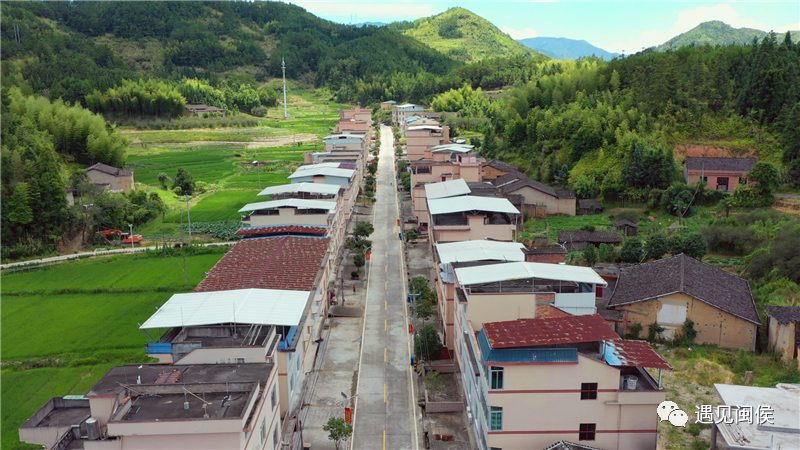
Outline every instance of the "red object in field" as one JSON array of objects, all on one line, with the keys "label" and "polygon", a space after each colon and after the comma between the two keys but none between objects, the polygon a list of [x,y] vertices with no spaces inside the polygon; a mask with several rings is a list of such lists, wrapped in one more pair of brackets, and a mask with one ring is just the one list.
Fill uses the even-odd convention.
[{"label": "red object in field", "polygon": [[370,261],[368,260],[370,260],[371,252],[367,251],[369,252],[366,252],[366,260]]},{"label": "red object in field", "polygon": [[400,220],[401,219],[397,219],[397,225],[400,226],[401,225]]},{"label": "red object in field", "polygon": [[409,324],[409,333],[411,334],[415,333],[414,332],[413,324]]},{"label": "red object in field", "polygon": [[352,412],[351,408],[347,407],[345,409],[345,422],[348,423],[352,423]]},{"label": "red object in field", "polygon": [[130,235],[130,233],[119,231],[121,230],[106,230],[95,233],[98,235],[103,236],[106,243],[111,244],[112,242],[104,236],[119,236],[121,242],[128,244],[132,243],[139,243],[143,239],[142,235]]}]

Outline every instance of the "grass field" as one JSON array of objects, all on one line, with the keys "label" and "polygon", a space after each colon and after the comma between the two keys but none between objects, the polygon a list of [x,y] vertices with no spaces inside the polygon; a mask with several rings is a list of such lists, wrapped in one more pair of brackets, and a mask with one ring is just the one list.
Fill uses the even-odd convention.
[{"label": "grass field", "polygon": [[[238,210],[246,204],[264,200],[264,198],[257,197],[259,190],[251,190],[247,191],[239,190],[228,190],[216,192],[202,199],[196,204],[191,206],[190,212],[192,221],[200,222],[205,221],[236,220],[240,220],[241,216]],[[181,222],[181,215],[182,209],[170,211],[164,218],[164,223],[177,223]],[[183,219],[183,223],[187,223],[187,218],[184,210]],[[265,174],[262,174],[262,184],[265,188],[267,184],[263,183]],[[284,181],[286,175],[281,175]]]},{"label": "grass field", "polygon": [[[217,253],[186,256],[189,286],[183,286],[182,258],[162,258],[144,255],[128,255],[99,259],[66,262],[52,267],[1,274],[2,308],[0,312],[0,347],[3,363],[22,362],[3,366],[2,375],[2,449],[30,449],[37,447],[19,443],[17,428],[51,397],[72,394],[85,394],[113,365],[146,362],[143,345],[150,340],[137,326],[148,318],[175,293],[190,291],[223,255]],[[86,294],[57,294],[64,289],[87,290]],[[123,293],[109,293],[113,288]],[[168,292],[156,292],[161,287]],[[99,293],[89,293],[96,288]],[[144,292],[124,292],[138,290]]]}]

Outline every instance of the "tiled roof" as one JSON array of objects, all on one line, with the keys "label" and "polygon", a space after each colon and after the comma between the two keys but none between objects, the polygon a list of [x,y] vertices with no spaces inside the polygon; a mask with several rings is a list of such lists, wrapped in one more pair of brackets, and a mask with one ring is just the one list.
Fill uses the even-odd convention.
[{"label": "tiled roof", "polygon": [[485,164],[485,165],[496,169],[501,171],[508,172],[513,172],[517,171],[517,165],[512,165],[496,159],[495,159]]},{"label": "tiled roof", "polygon": [[101,163],[96,164],[86,169],[87,172],[92,170],[96,170],[113,176],[122,177],[130,176],[133,174],[133,170],[125,169],[121,169],[106,165]]},{"label": "tiled roof", "polygon": [[544,450],[601,450],[601,449],[594,447],[587,446],[582,444],[577,444],[562,440],[550,446],[545,448]]},{"label": "tiled roof", "polygon": [[248,239],[240,241],[210,270],[207,277],[195,288],[194,292],[216,291],[253,288],[262,289],[295,290],[310,291],[317,276],[320,265],[328,249],[330,238],[283,236],[279,237]]},{"label": "tiled roof", "polygon": [[572,315],[568,313],[547,303],[540,303],[536,305],[535,318],[538,319],[552,318],[563,317],[568,317]]},{"label": "tiled roof", "polygon": [[673,370],[672,366],[657,353],[647,341],[625,340],[616,340],[607,342],[604,354],[606,360],[609,364],[614,366],[655,368]]},{"label": "tiled roof", "polygon": [[632,222],[623,219],[612,223],[613,227],[617,228],[623,226],[629,226],[637,228],[639,226]]},{"label": "tiled roof", "polygon": [[515,170],[492,181],[495,185],[499,187],[501,192],[504,194],[512,193],[524,187],[529,187],[551,196],[562,199],[567,199],[576,198],[574,193],[570,190],[556,189],[552,187],[531,179],[521,172]]},{"label": "tiled roof", "polygon": [[257,226],[240,228],[234,235],[251,237],[258,236],[283,235],[325,236],[327,232],[327,227],[321,226],[295,225],[276,225],[272,226]]},{"label": "tiled roof", "polygon": [[775,318],[779,323],[784,324],[800,322],[800,307],[796,306],[764,306],[764,309],[769,316]]},{"label": "tiled roof", "polygon": [[623,241],[618,232],[595,231],[575,230],[562,230],[557,233],[558,242],[561,243],[581,242],[598,243],[619,243]]},{"label": "tiled roof", "polygon": [[501,363],[578,363],[578,352],[576,348],[546,348],[542,349],[538,348],[505,348],[495,349],[490,345],[486,336],[485,330],[481,330],[478,335],[477,339],[481,350],[481,356],[485,365]]},{"label": "tiled roof", "polygon": [[614,292],[608,304],[609,308],[653,299],[675,293],[683,293],[723,311],[753,323],[762,325],[747,281],[734,275],[682,254],[675,256],[643,264],[628,266],[621,269],[618,282]]},{"label": "tiled roof", "polygon": [[484,328],[488,340],[493,349],[552,345],[620,339],[616,332],[610,327],[599,314],[539,319],[525,319],[510,321],[484,323]]},{"label": "tiled roof", "polygon": [[685,161],[685,167],[689,170],[723,171],[744,172],[749,172],[756,163],[756,158],[713,158],[705,157],[687,157]]}]

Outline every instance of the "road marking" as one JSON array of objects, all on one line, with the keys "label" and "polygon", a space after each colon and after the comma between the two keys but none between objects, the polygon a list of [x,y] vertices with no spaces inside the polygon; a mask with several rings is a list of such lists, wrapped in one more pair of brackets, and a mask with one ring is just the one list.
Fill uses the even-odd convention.
[{"label": "road marking", "polygon": [[384,329],[387,330],[387,324],[388,322],[386,318],[385,321],[385,325]]},{"label": "road marking", "polygon": [[385,252],[385,257],[388,257],[388,252]]},{"label": "road marking", "polygon": [[386,300],[385,302],[385,309],[386,311],[388,307],[388,303]]},{"label": "road marking", "polygon": [[383,430],[383,450],[386,450],[386,430]]},{"label": "road marking", "polygon": [[384,361],[387,362],[387,349],[385,346],[384,353]]},{"label": "road marking", "polygon": [[388,282],[389,281],[385,282],[385,289],[388,289]]},{"label": "road marking", "polygon": [[385,272],[388,272],[388,265],[385,265]]}]

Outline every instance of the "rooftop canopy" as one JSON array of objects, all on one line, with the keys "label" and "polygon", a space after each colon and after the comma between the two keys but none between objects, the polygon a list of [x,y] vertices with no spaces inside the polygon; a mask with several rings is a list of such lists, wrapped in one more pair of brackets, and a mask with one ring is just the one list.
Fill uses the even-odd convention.
[{"label": "rooftop canopy", "polygon": [[514,242],[503,242],[480,240],[474,240],[472,241],[465,241],[448,243],[436,244],[436,248],[438,252],[441,263],[448,264],[454,262],[493,260],[506,261],[524,261],[525,255],[522,250],[525,248],[523,244]]},{"label": "rooftop canopy", "polygon": [[[321,163],[307,166],[300,166],[293,174],[288,177],[290,179],[321,175],[319,176],[331,176],[351,179],[356,170],[339,168],[340,163]],[[328,164],[334,165],[336,167],[329,167]]]},{"label": "rooftop canopy", "polygon": [[297,183],[269,187],[261,191],[258,196],[283,194],[292,193],[308,193],[317,194],[334,195],[338,193],[340,186],[317,183]]},{"label": "rooftop canopy", "polygon": [[444,214],[459,212],[476,211],[484,211],[514,214],[519,214],[519,211],[513,206],[509,200],[505,198],[501,198],[470,196],[461,196],[457,197],[428,200],[429,211],[431,215]]},{"label": "rooftop canopy", "polygon": [[199,292],[173,295],[161,308],[142,325],[140,329],[164,328],[235,323],[286,326],[298,326],[310,292],[266,289],[238,289],[225,291]]},{"label": "rooftop canopy", "polygon": [[336,207],[336,203],[331,201],[289,198],[285,199],[271,201],[252,203],[246,205],[239,210],[240,213],[259,210],[284,207],[291,207],[299,209],[324,209],[330,211],[334,210]]},{"label": "rooftop canopy", "polygon": [[470,145],[460,144],[445,144],[432,147],[432,153],[468,153],[474,150],[474,146]]},{"label": "rooftop canopy", "polygon": [[536,278],[542,279],[568,281],[580,283],[591,283],[606,286],[607,282],[600,277],[595,271],[588,267],[574,266],[569,265],[527,262],[512,262],[487,266],[457,268],[455,272],[461,286],[512,280]]},{"label": "rooftop canopy", "polygon": [[426,196],[428,200],[442,198],[466,195],[470,193],[470,189],[464,179],[457,179],[455,180],[448,181],[426,184],[425,186]]},{"label": "rooftop canopy", "polygon": [[666,369],[673,370],[672,366],[657,353],[647,341],[623,340],[615,340],[606,342],[604,354],[604,358],[609,365],[616,366],[640,367]]},{"label": "rooftop canopy", "polygon": [[537,319],[525,319],[508,321],[484,323],[484,330],[488,342],[492,349],[507,348],[520,348],[564,344],[617,340],[621,339],[599,314]]}]

